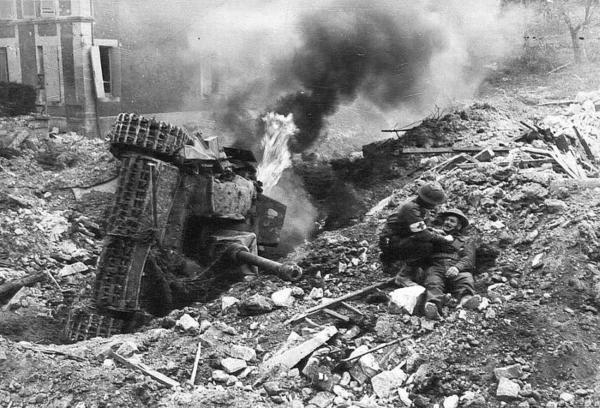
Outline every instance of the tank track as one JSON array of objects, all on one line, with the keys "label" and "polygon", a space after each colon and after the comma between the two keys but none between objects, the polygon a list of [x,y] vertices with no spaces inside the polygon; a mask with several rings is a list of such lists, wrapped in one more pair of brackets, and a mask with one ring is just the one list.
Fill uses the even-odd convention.
[{"label": "tank track", "polygon": [[119,159],[124,152],[136,152],[158,158],[167,161],[174,161],[177,157],[180,150],[186,145],[193,144],[192,139],[185,130],[181,128],[162,121],[158,121],[153,118],[148,118],[132,113],[120,113],[115,122],[109,135],[111,147],[111,152]]},{"label": "tank track", "polygon": [[70,311],[67,320],[64,332],[67,341],[74,342],[86,340],[95,337],[108,337],[117,334],[123,333],[128,325],[128,321],[109,316],[97,314],[94,308],[88,306],[86,307],[78,308]]}]

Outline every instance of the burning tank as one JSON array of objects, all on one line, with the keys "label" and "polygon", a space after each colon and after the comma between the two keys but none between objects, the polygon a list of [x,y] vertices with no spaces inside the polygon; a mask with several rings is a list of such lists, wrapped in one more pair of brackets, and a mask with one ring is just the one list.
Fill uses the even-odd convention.
[{"label": "burning tank", "polygon": [[194,302],[209,299],[220,282],[229,282],[260,269],[288,280],[298,280],[303,273],[296,264],[283,264],[258,256],[258,246],[277,246],[286,211],[284,205],[262,194],[261,184],[256,178],[256,161],[251,151],[219,146],[217,138],[204,138],[199,134],[190,135],[182,128],[133,114],[120,113],[110,133],[111,153],[120,160],[117,191],[107,222],[107,230],[98,264],[93,296],[93,304],[72,310],[67,321],[66,335],[69,340],[76,341],[98,336],[106,336],[130,330],[141,315],[165,315],[171,310]]}]

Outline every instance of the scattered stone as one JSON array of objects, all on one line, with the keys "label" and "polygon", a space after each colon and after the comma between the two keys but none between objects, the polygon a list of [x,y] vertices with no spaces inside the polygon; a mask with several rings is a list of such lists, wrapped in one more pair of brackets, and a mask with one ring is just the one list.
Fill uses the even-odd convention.
[{"label": "scattered stone", "polygon": [[247,367],[246,361],[241,359],[233,358],[223,358],[220,363],[221,365],[228,374],[233,374],[242,370]]},{"label": "scattered stone", "polygon": [[278,395],[283,391],[280,387],[278,382],[274,381],[268,381],[263,384],[263,387],[269,396]]},{"label": "scattered stone", "polygon": [[[359,358],[357,363],[356,363],[351,367],[350,372],[351,376],[357,381],[361,384],[365,382],[369,378],[374,376],[381,371],[381,369],[376,359],[372,353],[371,354],[367,354]],[[363,353],[367,351],[370,347],[363,345],[354,350],[349,357],[352,357]]]},{"label": "scattered stone", "polygon": [[114,360],[112,359],[105,359],[102,364],[103,368],[110,369],[112,369],[116,368],[116,364]]},{"label": "scattered stone", "polygon": [[309,299],[313,299],[317,300],[323,298],[323,289],[321,288],[312,288],[312,289],[308,296]]},{"label": "scattered stone", "polygon": [[501,377],[499,381],[497,389],[496,396],[499,400],[508,402],[517,399],[519,396],[520,386],[516,383],[505,377]]},{"label": "scattered stone", "polygon": [[124,341],[118,348],[116,352],[118,354],[124,357],[130,357],[139,351],[137,344],[131,341]]},{"label": "scattered stone", "polygon": [[515,364],[508,366],[494,369],[494,373],[495,377],[499,380],[502,378],[513,379],[520,378],[523,373],[522,364]]},{"label": "scattered stone", "polygon": [[7,356],[5,351],[2,349],[0,349],[0,362],[3,362],[7,360]]},{"label": "scattered stone", "polygon": [[384,371],[375,376],[371,379],[371,383],[373,387],[374,392],[381,398],[387,398],[391,393],[395,389],[401,386],[407,379],[407,375],[401,368],[397,367],[391,370]]},{"label": "scattered stone", "polygon": [[457,408],[459,403],[459,396],[457,395],[453,395],[446,397],[443,402],[443,408]]},{"label": "scattered stone", "polygon": [[323,392],[318,392],[313,398],[309,400],[309,404],[315,405],[316,406],[320,408],[326,408],[332,403],[335,398],[335,394],[334,394],[330,392],[322,391]]},{"label": "scattered stone", "polygon": [[419,353],[413,352],[408,357],[406,361],[406,370],[408,373],[412,373],[416,371],[419,366],[426,361],[423,355]]},{"label": "scattered stone", "polygon": [[232,345],[226,352],[229,356],[236,359],[240,359],[246,361],[252,361],[256,359],[256,351],[252,348],[246,346],[240,345]]},{"label": "scattered stone", "polygon": [[461,305],[464,309],[473,310],[477,310],[483,301],[481,295],[475,294],[477,295],[474,295],[469,298],[463,303]]},{"label": "scattered stone", "polygon": [[239,299],[236,298],[231,296],[223,296],[221,299],[221,308],[222,312],[225,312],[233,306],[238,303],[239,303]]},{"label": "scattered stone", "polygon": [[208,328],[212,326],[212,323],[209,321],[205,319],[200,322],[199,329],[200,333],[204,333]]},{"label": "scattered stone", "polygon": [[573,403],[575,399],[575,395],[572,394],[567,392],[564,392],[559,395],[560,400],[561,400],[567,403]]},{"label": "scattered stone", "polygon": [[285,288],[275,292],[271,295],[271,299],[276,306],[281,307],[291,307],[294,302],[293,292],[291,288]]},{"label": "scattered stone", "polygon": [[532,261],[531,265],[533,269],[536,269],[542,267],[544,264],[543,260],[544,254],[545,253],[540,253],[536,255],[535,255]]},{"label": "scattered stone", "polygon": [[353,398],[353,394],[340,385],[334,385],[332,391],[333,389],[333,393],[342,398],[346,400]]},{"label": "scattered stone", "polygon": [[86,271],[90,268],[82,262],[76,262],[76,263],[64,266],[58,273],[58,276],[62,278],[63,277],[69,276],[74,274],[81,273]]},{"label": "scattered stone", "polygon": [[273,311],[273,305],[271,301],[267,297],[260,295],[256,294],[244,301],[243,301],[238,304],[238,312],[242,315],[254,315],[267,313]]},{"label": "scattered stone", "polygon": [[410,399],[410,395],[407,389],[405,388],[399,388],[398,391],[398,395],[400,400],[406,407],[410,407],[413,405],[413,401]]},{"label": "scattered stone", "polygon": [[412,286],[396,289],[389,294],[390,298],[389,305],[390,312],[395,313],[407,313],[411,315],[414,313],[415,308],[422,298],[425,292],[425,288],[419,285]]},{"label": "scattered stone", "polygon": [[561,213],[565,211],[568,207],[566,203],[564,201],[556,199],[547,199],[543,201],[546,208],[549,213]]},{"label": "scattered stone", "polygon": [[188,314],[185,314],[178,319],[176,323],[176,327],[178,327],[185,331],[189,331],[197,329],[199,329],[200,325],[197,320],[192,317]]},{"label": "scattered stone", "polygon": [[295,297],[300,297],[304,296],[305,292],[302,288],[296,286],[292,288],[292,295]]},{"label": "scattered stone", "polygon": [[482,311],[486,310],[489,307],[490,303],[489,299],[486,297],[482,297],[481,302],[477,308],[477,310]]},{"label": "scattered stone", "polygon": [[342,386],[346,387],[347,386],[350,384],[351,378],[350,373],[346,371],[344,371],[342,375],[342,377],[339,384]]},{"label": "scattered stone", "polygon": [[222,322],[216,321],[211,327],[226,334],[234,336],[238,334],[237,330],[233,327],[226,324]]},{"label": "scattered stone", "polygon": [[212,373],[212,379],[216,382],[222,383],[226,383],[227,382],[229,378],[229,374],[222,370],[214,370]]}]

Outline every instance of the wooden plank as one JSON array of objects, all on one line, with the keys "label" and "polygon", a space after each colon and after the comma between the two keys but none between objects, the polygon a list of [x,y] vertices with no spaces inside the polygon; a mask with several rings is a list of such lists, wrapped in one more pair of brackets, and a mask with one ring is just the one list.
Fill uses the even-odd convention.
[{"label": "wooden plank", "polygon": [[144,364],[132,361],[122,356],[111,350],[110,353],[110,357],[115,360],[123,364],[132,369],[137,370],[159,382],[170,387],[175,387],[180,386],[179,382],[157,371],[150,368]]},{"label": "wooden plank", "polygon": [[447,171],[455,168],[458,164],[463,163],[467,161],[473,162],[470,156],[464,153],[459,153],[461,154],[456,155],[432,168],[430,171],[438,172]]},{"label": "wooden plank", "polygon": [[197,370],[201,353],[201,342],[198,343],[198,344],[192,371],[190,379],[190,384],[194,385],[197,373]]},{"label": "wooden plank", "polygon": [[349,323],[350,322],[350,318],[349,317],[330,309],[326,308],[322,311],[329,315],[345,322],[345,323]]},{"label": "wooden plank", "polygon": [[337,333],[337,329],[333,326],[328,326],[310,339],[282,353],[271,358],[263,363],[260,368],[263,373],[263,377],[275,369],[281,369],[285,372],[289,371],[293,367],[319,347],[328,341],[333,336]]},{"label": "wooden plank", "polygon": [[577,137],[585,152],[588,159],[592,161],[592,162],[596,160],[587,142],[583,137],[578,130],[576,126],[573,126],[573,128]]},{"label": "wooden plank", "polygon": [[410,338],[413,337],[410,335],[406,335],[386,343],[381,344],[377,346],[362,353],[360,353],[354,356],[346,358],[341,360],[342,364],[344,362],[348,362],[359,358],[363,356],[374,352],[389,346],[393,345]]},{"label": "wooden plank", "polygon": [[30,275],[17,279],[12,280],[7,282],[0,285],[0,303],[5,303],[9,302],[12,297],[23,287],[32,285],[45,279],[47,276],[45,272],[41,272],[39,273]]},{"label": "wooden plank", "polygon": [[66,352],[49,347],[47,347],[36,345],[30,345],[22,343],[17,344],[23,348],[29,350],[42,353],[49,354],[59,355],[78,361],[85,361],[85,358]]},{"label": "wooden plank", "polygon": [[284,324],[288,324],[296,322],[301,320],[321,310],[340,303],[342,302],[367,293],[381,287],[383,287],[394,283],[394,278],[371,285],[365,288],[354,291],[342,296],[325,302],[320,305],[313,307],[302,313],[296,315],[284,322]]},{"label": "wooden plank", "polygon": [[551,152],[551,155],[565,172],[571,177],[576,179],[580,178],[577,173],[575,173],[565,161],[564,161],[560,152],[556,146],[552,146],[553,148],[553,152]]},{"label": "wooden plank", "polygon": [[[427,148],[405,147],[401,149],[401,154],[437,154],[461,152],[468,153],[477,153],[486,148],[485,146],[472,146],[454,147],[435,147]],[[489,147],[489,149],[496,153],[508,152],[511,149],[507,147]]]},{"label": "wooden plank", "polygon": [[361,315],[359,316],[364,316],[365,314],[355,307],[344,301],[340,302],[341,305],[349,310],[354,312],[355,313]]}]

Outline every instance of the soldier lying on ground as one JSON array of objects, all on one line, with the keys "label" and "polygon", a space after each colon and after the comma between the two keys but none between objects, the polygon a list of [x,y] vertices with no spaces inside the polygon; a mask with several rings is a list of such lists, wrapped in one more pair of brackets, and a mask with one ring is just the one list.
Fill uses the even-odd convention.
[{"label": "soldier lying on ground", "polygon": [[428,212],[445,201],[445,194],[441,186],[436,183],[428,183],[419,188],[417,197],[402,204],[397,212],[389,216],[379,239],[379,244],[381,251],[381,259],[384,271],[389,274],[396,273],[396,284],[401,287],[414,285],[418,268],[426,268],[435,245],[439,246],[453,241],[452,236],[444,235],[435,232],[428,228],[425,222],[425,218]]},{"label": "soldier lying on ground", "polygon": [[440,311],[445,292],[451,293],[459,302],[460,307],[474,297],[474,283],[473,274],[475,267],[475,257],[476,245],[475,240],[469,237],[467,229],[469,221],[462,211],[454,208],[439,214],[443,221],[442,228],[444,232],[455,239],[451,242],[436,242],[431,258],[431,265],[426,269],[424,284],[426,291],[426,302],[424,306],[424,312],[427,319],[437,320],[441,318]]}]

